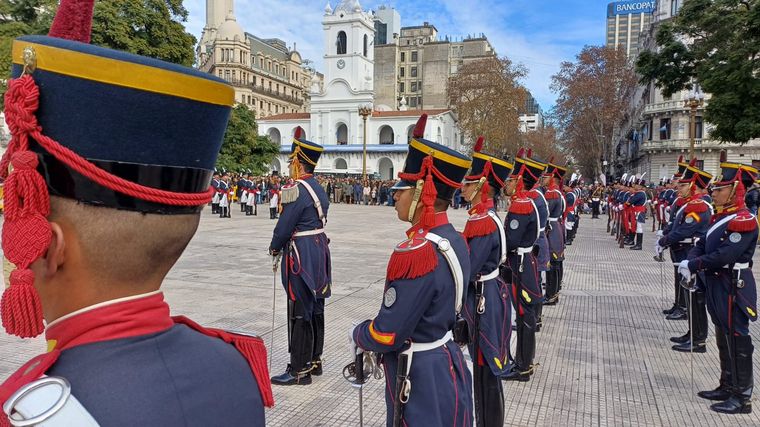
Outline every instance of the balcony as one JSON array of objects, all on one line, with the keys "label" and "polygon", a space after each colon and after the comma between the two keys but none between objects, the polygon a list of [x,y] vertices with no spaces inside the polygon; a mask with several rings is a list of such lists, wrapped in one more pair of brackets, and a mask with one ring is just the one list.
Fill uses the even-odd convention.
[{"label": "balcony", "polygon": [[664,112],[681,111],[685,111],[686,109],[682,100],[672,100],[653,104],[649,104],[644,107],[644,114],[652,114]]},{"label": "balcony", "polygon": [[244,88],[252,90],[255,93],[275,98],[289,103],[299,105],[297,106],[302,106],[304,102],[303,99],[284,94],[284,93],[271,90],[262,86],[258,86],[254,85],[250,82],[246,83],[244,81],[237,79],[233,80],[231,79],[226,81],[236,87]]},{"label": "balcony", "polygon": [[[667,140],[645,141],[641,146],[640,151],[645,152],[667,151],[688,150],[690,145],[690,139],[671,139]],[[718,142],[719,141],[698,138],[694,140],[695,149],[719,149],[725,147]]]}]

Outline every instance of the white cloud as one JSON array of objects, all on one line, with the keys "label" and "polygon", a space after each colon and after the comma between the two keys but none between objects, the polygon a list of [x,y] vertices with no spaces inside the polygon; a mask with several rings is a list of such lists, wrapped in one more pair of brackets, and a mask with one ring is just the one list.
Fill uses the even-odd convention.
[{"label": "white cloud", "polygon": [[[361,1],[364,8],[374,8],[381,4],[391,4],[400,11],[403,25],[421,25],[425,20],[436,26],[442,37],[446,35],[460,37],[484,33],[499,54],[508,56],[515,62],[522,63],[531,71],[524,82],[545,110],[551,106],[556,98],[549,89],[552,75],[557,72],[562,61],[572,60],[584,44],[602,43],[604,34],[604,8],[600,5],[598,19],[573,12],[572,4],[565,11],[549,11],[558,4],[542,5],[540,0],[467,0],[433,0],[425,2],[395,1]],[[291,47],[295,43],[302,56],[313,61],[318,69],[322,68],[323,45],[322,20],[325,2],[318,0],[236,0],[235,5],[236,18],[244,30],[262,38],[281,38]],[[184,0],[190,14],[187,25],[188,30],[199,38],[205,22],[205,0]],[[339,2],[332,0],[333,8]]]}]

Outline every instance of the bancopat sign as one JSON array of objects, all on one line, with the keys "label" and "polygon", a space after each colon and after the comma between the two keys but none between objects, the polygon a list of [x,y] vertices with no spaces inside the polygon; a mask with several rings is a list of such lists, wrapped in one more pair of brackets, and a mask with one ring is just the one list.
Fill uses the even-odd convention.
[{"label": "bancopat sign", "polygon": [[634,0],[630,1],[615,2],[609,4],[608,15],[612,16],[617,15],[631,14],[646,13],[650,14],[654,12],[656,5],[656,1],[640,1]]}]

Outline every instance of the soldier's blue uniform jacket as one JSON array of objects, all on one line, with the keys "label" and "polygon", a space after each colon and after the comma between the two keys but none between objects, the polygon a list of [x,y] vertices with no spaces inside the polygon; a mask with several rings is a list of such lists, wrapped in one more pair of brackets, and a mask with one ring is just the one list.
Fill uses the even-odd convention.
[{"label": "soldier's blue uniform jacket", "polygon": [[645,207],[647,200],[646,193],[642,190],[633,193],[630,197],[628,201],[634,210],[636,223],[643,224],[646,222],[646,211]]},{"label": "soldier's blue uniform jacket", "polygon": [[[409,278],[386,278],[385,297],[377,316],[358,325],[353,332],[353,338],[357,345],[365,350],[382,353],[386,382],[387,425],[391,426],[393,421],[393,400],[396,395],[395,380],[397,371],[398,355],[409,347],[408,342],[429,343],[440,339],[453,329],[456,320],[455,301],[456,290],[451,270],[445,258],[431,241],[424,239],[425,231],[418,225],[408,231],[412,237],[396,246],[391,264],[396,256],[411,257],[419,265],[432,256],[434,268],[421,276]],[[414,353],[409,376],[412,385],[409,400],[404,406],[403,420],[405,425],[470,426],[473,415],[472,396],[472,380],[461,350],[453,341],[449,340],[446,344],[432,350]],[[470,260],[467,245],[463,237],[448,221],[446,213],[436,213],[436,226],[429,231],[449,241],[459,260],[465,278],[471,277]]]},{"label": "soldier's blue uniform jacket", "polygon": [[[290,299],[303,301],[306,312],[306,320],[310,320],[313,312],[315,300],[328,298],[331,294],[331,262],[327,236],[324,232],[313,234],[307,234],[324,228],[323,220],[319,216],[314,200],[302,182],[297,182],[282,188],[282,212],[273,233],[270,248],[284,252],[281,262],[281,272],[282,282]],[[309,184],[319,200],[325,221],[329,206],[329,200],[324,190],[313,176],[307,175],[302,180]],[[307,235],[297,235],[306,231]]]},{"label": "soldier's blue uniform jacket", "polygon": [[549,213],[549,221],[546,229],[550,254],[550,261],[555,262],[564,261],[564,227],[562,219],[564,214],[564,198],[561,192],[557,188],[547,189],[543,192],[547,202]]},{"label": "soldier's blue uniform jacket", "polygon": [[512,283],[520,285],[512,287],[512,293],[513,301],[519,301],[518,309],[522,315],[523,305],[534,305],[541,302],[543,295],[540,284],[537,261],[531,250],[539,237],[539,214],[532,200],[527,197],[514,197],[511,204],[505,223],[507,238],[508,263],[513,278]]},{"label": "soldier's blue uniform jacket", "polygon": [[538,249],[536,257],[538,267],[538,271],[547,271],[550,269],[550,265],[551,253],[550,255],[548,240],[546,234],[546,229],[549,217],[549,211],[546,199],[541,191],[535,189],[528,192],[528,197],[532,199],[537,209],[539,217],[539,236],[536,242],[536,245]]},{"label": "soldier's blue uniform jacket", "polygon": [[[475,287],[471,283],[478,281],[480,277],[497,271],[497,277],[483,281],[483,295],[487,305],[485,310],[478,320],[479,336],[479,348],[485,361],[495,376],[499,376],[507,371],[511,330],[511,311],[508,286],[498,274],[502,253],[501,233],[495,226],[495,220],[488,213],[473,215],[468,219],[468,223],[463,234],[467,240],[470,252],[471,273],[469,279],[470,283],[463,312],[465,317],[470,325],[474,324],[478,301],[475,297]],[[478,233],[468,233],[468,229],[491,229],[485,236]],[[471,224],[478,224],[491,221],[488,227],[470,227]],[[469,345],[471,355],[475,355],[474,344]],[[495,212],[491,209],[491,213],[500,222]],[[498,227],[503,227],[499,222]]]},{"label": "soldier's blue uniform jacket", "polygon": [[748,335],[749,321],[757,320],[756,285],[752,270],[753,263],[752,259],[758,238],[758,228],[757,219],[745,207],[732,213],[716,213],[704,239],[700,239],[689,254],[688,268],[692,273],[703,272],[706,291],[706,301],[707,307],[714,322],[725,330],[729,331],[729,312],[731,308],[728,303],[733,280],[743,280],[743,286],[737,286],[737,298],[733,318],[735,332],[741,335]]},{"label": "soldier's blue uniform jacket", "polygon": [[573,191],[570,191],[564,194],[565,200],[566,212],[565,220],[570,223],[575,223],[576,219],[575,206],[578,197],[577,193]]},{"label": "soldier's blue uniform jacket", "polygon": [[673,262],[677,263],[686,258],[694,243],[697,238],[701,238],[706,232],[710,225],[710,221],[712,214],[712,207],[704,200],[700,196],[681,206],[678,211],[674,213],[673,219],[666,233],[664,232],[658,243],[660,246],[670,248]]}]

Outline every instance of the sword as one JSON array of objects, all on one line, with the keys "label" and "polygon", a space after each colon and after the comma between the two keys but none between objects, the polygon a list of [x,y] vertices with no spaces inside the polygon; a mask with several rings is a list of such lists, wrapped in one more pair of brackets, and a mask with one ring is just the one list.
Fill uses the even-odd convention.
[{"label": "sword", "polygon": [[403,353],[399,355],[398,360],[396,383],[396,395],[394,400],[393,413],[393,427],[402,427],[403,410],[403,406],[408,400],[410,388],[410,384],[408,381],[408,355]]},{"label": "sword", "polygon": [[359,409],[360,427],[363,427],[363,384],[365,380],[364,375],[364,354],[362,353],[357,355],[355,359],[355,370],[356,382],[358,383],[359,395]]},{"label": "sword", "polygon": [[692,274],[692,278],[688,280],[683,277],[681,278],[680,285],[688,291],[687,299],[688,297],[688,316],[689,324],[690,346],[690,380],[692,393],[695,391],[694,386],[694,356],[693,349],[694,351],[693,330],[693,307],[692,305],[693,293],[695,289],[695,279]]},{"label": "sword", "polygon": [[275,324],[276,312],[276,279],[280,255],[272,256],[273,282],[272,311],[272,316],[271,333],[269,351],[269,370],[271,373],[272,365],[273,354],[274,344]]}]

